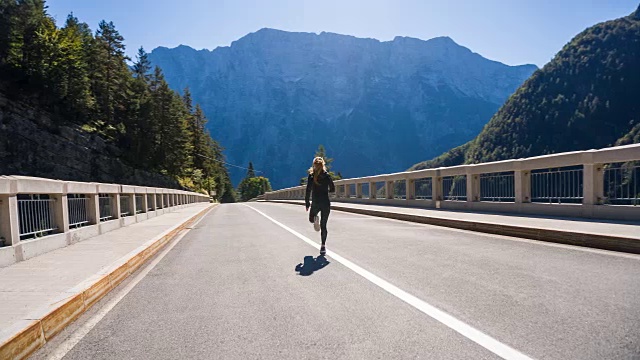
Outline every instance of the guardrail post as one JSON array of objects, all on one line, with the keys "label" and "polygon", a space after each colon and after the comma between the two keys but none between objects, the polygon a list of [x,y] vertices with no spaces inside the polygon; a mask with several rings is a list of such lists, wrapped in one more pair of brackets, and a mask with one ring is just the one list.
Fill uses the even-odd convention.
[{"label": "guardrail post", "polygon": [[414,200],[415,198],[415,179],[409,178],[405,178],[405,190],[406,200]]},{"label": "guardrail post", "polygon": [[119,219],[121,218],[120,205],[121,204],[120,193],[114,193],[116,194],[111,194],[112,198],[111,205],[111,214],[113,219]]},{"label": "guardrail post", "polygon": [[344,197],[346,198],[350,198],[350,184],[345,184],[344,187]]},{"label": "guardrail post", "polygon": [[466,168],[466,184],[467,202],[476,202],[480,201],[480,185],[479,174],[472,173],[471,168]]},{"label": "guardrail post", "polygon": [[601,205],[604,197],[604,179],[603,164],[585,164],[583,167],[583,205]]},{"label": "guardrail post", "polygon": [[156,211],[158,209],[157,202],[157,196],[155,192],[155,190],[152,194],[152,201],[151,203],[152,211]]},{"label": "guardrail post", "polygon": [[386,199],[394,199],[394,181],[386,181],[385,183],[386,187],[385,191]]},{"label": "guardrail post", "polygon": [[369,185],[369,199],[376,199],[377,197],[377,187],[376,182],[370,182]]},{"label": "guardrail post", "polygon": [[66,193],[62,194],[54,194],[50,197],[56,200],[53,202],[54,218],[55,222],[59,232],[64,233],[69,232],[69,222],[68,205],[68,201],[67,194]]},{"label": "guardrail post", "polygon": [[14,195],[0,195],[0,234],[3,238],[5,246],[16,245],[20,243],[20,238],[18,216],[18,206],[17,195],[13,194]]},{"label": "guardrail post", "polygon": [[531,174],[530,170],[515,170],[514,173],[515,199],[515,203],[531,203]]},{"label": "guardrail post", "polygon": [[91,225],[96,225],[100,223],[100,215],[99,198],[99,194],[97,193],[95,194],[88,194],[88,220]]},{"label": "guardrail post", "polygon": [[356,183],[356,198],[361,199],[362,197],[362,183]]},{"label": "guardrail post", "polygon": [[143,213],[145,213],[149,212],[148,196],[146,192],[144,192],[142,198],[142,203]]},{"label": "guardrail post", "polygon": [[440,171],[436,171],[436,172],[432,178],[432,200],[435,201],[442,201],[443,199],[443,193],[442,178],[440,175]]},{"label": "guardrail post", "polygon": [[135,193],[128,194],[128,195],[130,199],[129,204],[129,211],[130,215],[135,217],[137,213],[137,210]]}]

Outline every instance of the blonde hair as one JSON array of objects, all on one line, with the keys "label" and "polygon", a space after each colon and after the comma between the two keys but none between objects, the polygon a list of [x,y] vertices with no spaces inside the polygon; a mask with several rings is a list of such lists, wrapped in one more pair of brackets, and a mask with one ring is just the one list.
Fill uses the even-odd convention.
[{"label": "blonde hair", "polygon": [[313,179],[316,184],[319,184],[317,179],[321,172],[325,172],[327,171],[325,162],[323,158],[321,157],[315,157],[313,160],[312,165],[309,170],[308,169],[310,175],[313,175]]}]

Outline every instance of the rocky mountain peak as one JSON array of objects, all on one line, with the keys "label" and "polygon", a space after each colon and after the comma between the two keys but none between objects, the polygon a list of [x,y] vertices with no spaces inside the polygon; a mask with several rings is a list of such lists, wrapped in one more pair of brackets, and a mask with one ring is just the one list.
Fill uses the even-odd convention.
[{"label": "rocky mountain peak", "polygon": [[[423,40],[407,37],[396,37],[389,42],[332,33],[298,33],[264,28],[236,40],[228,47],[221,47],[209,52],[194,52],[189,54],[182,49],[156,49],[150,55],[151,61],[163,68],[168,82],[175,89],[190,88],[195,101],[201,104],[208,118],[211,134],[221,142],[231,163],[246,164],[251,161],[270,178],[275,188],[296,185],[318,145],[324,144],[335,166],[346,177],[402,170],[414,163],[467,141],[477,134],[504,101],[535,70],[535,66],[513,67],[489,60],[445,37]],[[231,172],[232,179],[236,184],[245,174]]]}]

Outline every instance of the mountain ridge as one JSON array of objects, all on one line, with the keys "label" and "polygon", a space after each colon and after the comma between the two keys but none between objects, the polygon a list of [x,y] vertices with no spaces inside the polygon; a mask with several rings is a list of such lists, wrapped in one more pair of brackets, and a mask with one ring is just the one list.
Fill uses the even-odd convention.
[{"label": "mountain ridge", "polygon": [[[252,161],[257,168],[265,168],[274,188],[295,185],[308,165],[302,154],[310,158],[319,144],[324,144],[330,156],[336,158],[334,165],[345,176],[359,176],[404,169],[426,154],[434,155],[469,140],[477,133],[509,95],[536,69],[535,65],[509,66],[483,57],[445,37],[423,40],[399,36],[388,42],[331,33],[296,33],[265,28],[249,34],[224,47],[208,50],[197,50],[183,45],[175,48],[156,48],[149,55],[151,62],[161,66],[171,87],[177,91],[189,86],[195,101],[201,104],[210,121],[212,133],[227,150],[229,161],[238,165]],[[235,183],[241,178],[239,174],[233,177]]]}]

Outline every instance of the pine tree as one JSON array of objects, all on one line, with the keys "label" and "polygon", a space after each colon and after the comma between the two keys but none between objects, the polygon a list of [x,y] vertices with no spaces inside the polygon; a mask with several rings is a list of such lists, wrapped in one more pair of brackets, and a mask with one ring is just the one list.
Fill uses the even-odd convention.
[{"label": "pine tree", "polygon": [[15,20],[16,22],[15,14],[17,10],[17,5],[15,0],[4,0],[0,2],[0,67],[8,69],[7,63],[9,62],[9,55],[11,48],[11,41],[13,40],[15,31]]},{"label": "pine tree", "polygon": [[111,138],[115,138],[118,134],[123,132],[123,111],[126,107],[126,98],[130,77],[130,73],[126,63],[124,39],[115,28],[113,23],[102,20],[96,32],[93,56],[91,77],[93,81],[92,88],[96,98],[97,112],[99,119],[98,125],[104,134]]},{"label": "pine tree", "polygon": [[47,15],[44,0],[2,0],[0,5],[0,80],[10,89],[7,95],[18,98],[38,109],[49,111],[53,119],[65,124],[72,122],[81,126],[83,130],[97,133],[122,150],[121,159],[137,168],[160,173],[179,181],[182,185],[198,191],[215,192],[226,201],[235,201],[235,193],[224,164],[223,148],[213,139],[205,127],[207,120],[199,105],[195,105],[187,88],[183,97],[170,89],[160,69],[156,67],[152,74],[150,60],[143,48],[139,49],[136,61],[130,71],[124,51],[124,40],[111,22],[101,21],[94,37],[89,27],[70,14],[62,28],[58,28],[52,18]]},{"label": "pine tree", "polygon": [[151,63],[146,52],[143,47],[140,47],[136,56],[136,61],[133,66],[133,72],[135,77],[139,79],[144,79],[145,81],[149,81],[150,77],[149,73],[151,69]]},{"label": "pine tree", "polygon": [[38,45],[39,32],[46,21],[47,16],[43,0],[22,0],[15,2],[15,5],[9,4],[7,6],[10,13],[10,21],[9,40],[7,46],[7,63],[22,70],[27,75],[31,75],[38,71],[41,60],[39,58],[40,52],[37,47]]},{"label": "pine tree", "polygon": [[255,173],[252,162],[249,162],[246,178],[252,178],[256,176]]},{"label": "pine tree", "polygon": [[321,157],[324,159],[326,168],[328,172],[329,170],[330,172],[331,164],[334,160],[331,158],[327,157],[325,148],[321,143],[315,153],[314,157]]},{"label": "pine tree", "polygon": [[[325,147],[321,143],[313,156],[316,157],[320,157],[324,159],[327,171],[333,180],[337,180],[342,179],[342,175],[338,172],[337,176],[334,172],[330,171],[332,162],[335,160],[327,156]],[[300,185],[307,185],[307,176],[300,178]]]},{"label": "pine tree", "polygon": [[79,123],[86,119],[93,104],[93,98],[90,89],[90,81],[88,75],[88,61],[85,42],[92,41],[91,33],[88,33],[88,26],[79,22],[77,18],[70,14],[67,18],[65,25],[60,31],[59,61],[50,81],[56,86],[56,92],[59,99],[65,104],[64,114],[65,118],[74,122]]},{"label": "pine tree", "polygon": [[207,120],[202,109],[199,104],[197,104],[194,113],[190,119],[191,120],[190,127],[192,139],[192,143],[194,156],[194,167],[206,170],[206,158],[202,156],[213,157],[214,153],[208,151],[209,147],[208,140],[211,136],[206,132],[205,128]]}]

